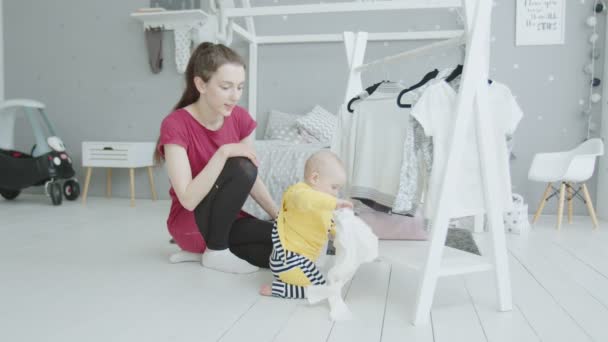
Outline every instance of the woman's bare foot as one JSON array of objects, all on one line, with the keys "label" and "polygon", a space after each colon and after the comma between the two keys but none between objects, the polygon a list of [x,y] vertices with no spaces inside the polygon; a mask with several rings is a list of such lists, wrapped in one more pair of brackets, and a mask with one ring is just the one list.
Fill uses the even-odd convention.
[{"label": "woman's bare foot", "polygon": [[271,296],[272,294],[272,290],[271,286],[266,284],[267,285],[262,285],[260,289],[259,293],[264,296]]}]

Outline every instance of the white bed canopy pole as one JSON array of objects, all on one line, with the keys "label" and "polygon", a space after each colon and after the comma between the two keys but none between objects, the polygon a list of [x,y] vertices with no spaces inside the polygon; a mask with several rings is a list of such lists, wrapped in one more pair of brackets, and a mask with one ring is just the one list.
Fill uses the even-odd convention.
[{"label": "white bed canopy pole", "polygon": [[234,26],[239,26],[234,22],[234,18],[228,17],[225,14],[226,9],[221,2],[218,4],[214,4],[214,0],[212,0],[211,3],[212,11],[219,12],[218,19],[219,27],[217,37],[220,42],[225,45],[231,45],[233,38]]},{"label": "white bed canopy pole", "polygon": [[257,101],[258,93],[257,89],[258,81],[257,83],[258,63],[258,47],[257,43],[253,42],[249,44],[249,48],[248,85],[249,83],[248,92],[248,110],[251,116],[255,119],[257,118]]},{"label": "white bed canopy pole", "polygon": [[349,69],[349,72],[345,96],[343,103],[348,104],[349,99],[357,95],[363,91],[361,76],[361,71],[356,68],[362,64],[367,43],[368,32],[357,32],[356,34],[352,32],[344,32],[344,41],[346,52]]},{"label": "white bed canopy pole", "polygon": [[[217,27],[216,38],[222,43],[226,45],[231,45],[233,40],[233,34],[236,33],[248,42],[249,52],[248,75],[247,81],[248,87],[248,111],[255,120],[257,113],[257,83],[258,61],[258,46],[254,22],[251,16],[245,17],[246,29],[234,22],[233,18],[226,16],[225,13],[228,8],[223,7],[214,0],[210,0],[211,13],[217,14]],[[251,9],[250,0],[241,0],[242,9]]]},{"label": "white bed canopy pole", "polygon": [[217,14],[218,10],[218,8],[216,0],[209,0],[210,6],[210,12],[214,14]]},{"label": "white bed canopy pole", "polygon": [[[439,194],[436,210],[431,220],[432,228],[430,246],[418,288],[418,293],[413,322],[416,325],[428,322],[432,302],[438,278],[441,274],[441,259],[449,222],[452,203],[448,202],[455,183],[459,180],[453,171],[455,166],[462,161],[461,157],[464,152],[464,143],[467,127],[475,127],[478,142],[485,207],[489,217],[493,244],[494,269],[496,273],[499,310],[511,310],[511,294],[508,271],[506,247],[504,241],[504,231],[498,199],[495,195],[498,178],[495,165],[490,165],[492,158],[490,152],[495,145],[494,132],[489,131],[490,124],[487,112],[487,81],[489,61],[489,37],[491,10],[491,2],[483,0],[464,0],[466,19],[467,48],[461,84],[454,121],[454,128],[451,134],[447,161]],[[477,117],[472,117],[475,110]]]},{"label": "white bed canopy pole", "polygon": [[[252,17],[246,17],[245,21],[247,33],[253,38],[249,42],[249,51],[248,82],[248,108],[249,112],[254,119],[256,119],[257,113],[257,83],[258,61],[258,45],[256,37],[256,32],[254,22]],[[242,0],[242,4],[243,8],[250,8],[251,6],[249,0]]]}]

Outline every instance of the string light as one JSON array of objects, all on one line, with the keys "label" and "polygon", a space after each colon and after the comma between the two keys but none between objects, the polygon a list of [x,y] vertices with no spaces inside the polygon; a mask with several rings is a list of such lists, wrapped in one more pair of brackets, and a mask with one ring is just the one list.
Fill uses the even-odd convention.
[{"label": "string light", "polygon": [[606,6],[602,0],[594,0],[593,12],[585,21],[588,27],[589,27],[593,30],[588,40],[592,47],[589,55],[590,59],[590,63],[585,65],[583,69],[584,72],[589,75],[589,96],[587,106],[583,109],[582,114],[587,121],[587,129],[586,140],[597,133],[597,126],[593,121],[593,106],[601,101],[602,95],[594,91],[595,88],[601,85],[601,79],[595,76],[595,68],[596,60],[600,59],[600,54],[596,47],[599,37],[597,30],[598,23],[597,14],[602,13],[606,10]]}]

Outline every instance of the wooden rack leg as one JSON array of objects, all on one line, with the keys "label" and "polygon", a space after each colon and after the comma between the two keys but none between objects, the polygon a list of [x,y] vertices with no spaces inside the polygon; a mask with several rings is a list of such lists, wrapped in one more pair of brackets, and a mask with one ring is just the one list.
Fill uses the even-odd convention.
[{"label": "wooden rack leg", "polygon": [[152,198],[155,202],[157,199],[157,194],[155,188],[154,180],[153,175],[153,171],[152,167],[147,167],[149,181],[152,195]]},{"label": "wooden rack leg", "polygon": [[86,205],[87,196],[92,172],[92,167],[88,167],[86,173],[84,188],[82,197],[82,201],[83,205]]},{"label": "wooden rack leg", "polygon": [[135,185],[134,168],[130,168],[129,170],[130,178],[130,184],[131,202],[131,207],[134,207],[135,205]]}]

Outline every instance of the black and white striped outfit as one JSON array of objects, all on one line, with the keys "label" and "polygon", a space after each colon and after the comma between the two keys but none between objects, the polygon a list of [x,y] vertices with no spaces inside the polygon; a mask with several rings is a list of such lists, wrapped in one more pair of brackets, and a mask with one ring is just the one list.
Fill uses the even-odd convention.
[{"label": "black and white striped outfit", "polygon": [[272,233],[273,250],[270,257],[270,269],[273,273],[274,279],[272,285],[272,295],[276,297],[287,298],[295,298],[297,299],[306,298],[305,291],[305,286],[294,285],[286,283],[279,278],[280,274],[291,270],[295,268],[299,268],[309,280],[312,285],[321,285],[325,284],[325,280],[322,274],[317,268],[314,262],[302,255],[289,251],[284,250],[279,237],[275,223]]}]

